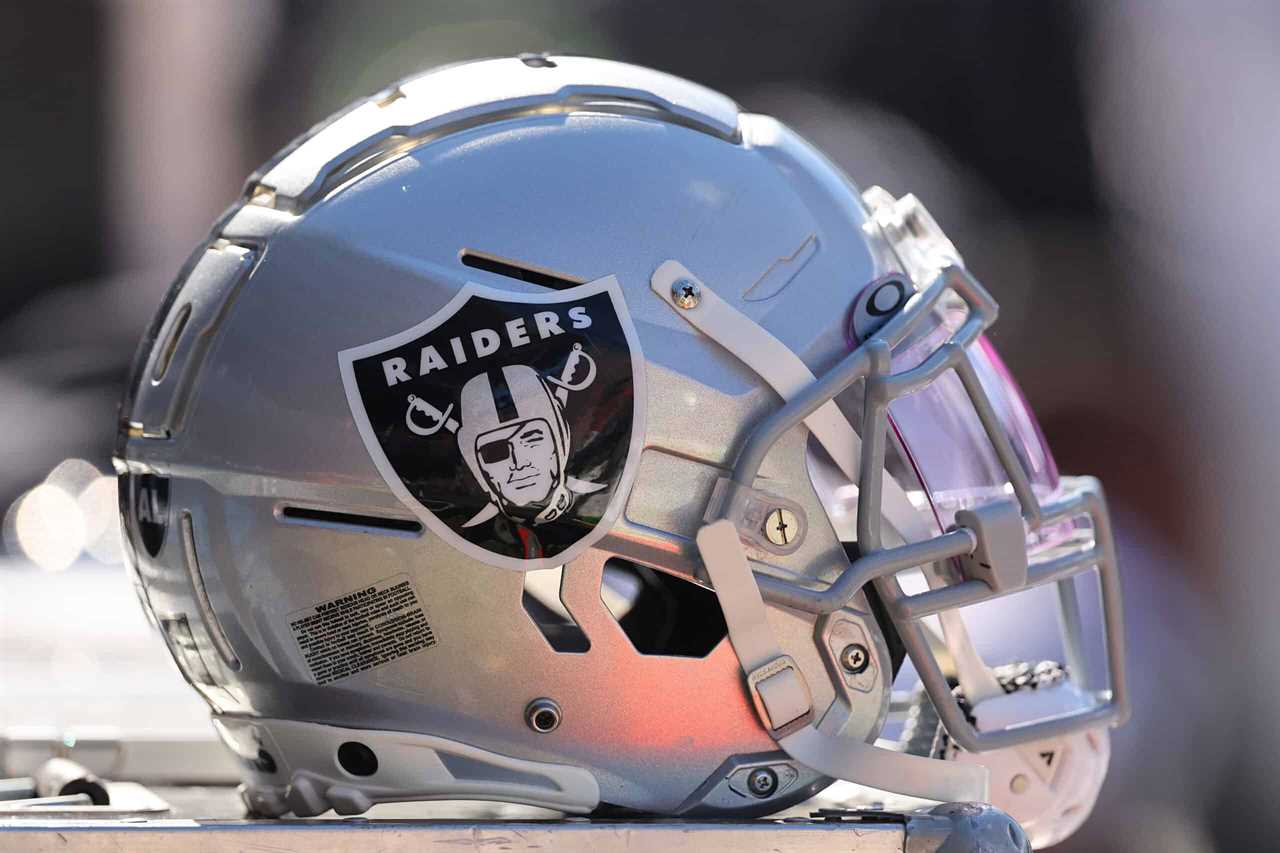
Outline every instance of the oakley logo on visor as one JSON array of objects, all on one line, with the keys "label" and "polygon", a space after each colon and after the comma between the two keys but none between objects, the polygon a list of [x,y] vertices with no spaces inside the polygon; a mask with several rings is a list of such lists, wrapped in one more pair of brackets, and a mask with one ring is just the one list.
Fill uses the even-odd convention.
[{"label": "oakley logo on visor", "polygon": [[875,280],[863,289],[855,302],[850,321],[850,334],[855,343],[863,342],[873,335],[904,307],[909,298],[915,291],[913,286],[903,275],[895,273]]}]

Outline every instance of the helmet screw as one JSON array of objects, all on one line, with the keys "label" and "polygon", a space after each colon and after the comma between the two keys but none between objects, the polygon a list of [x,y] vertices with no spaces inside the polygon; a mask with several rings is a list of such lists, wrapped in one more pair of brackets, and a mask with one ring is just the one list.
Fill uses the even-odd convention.
[{"label": "helmet screw", "polygon": [[765,522],[763,531],[770,542],[777,546],[787,546],[794,543],[799,533],[799,524],[795,513],[786,508],[775,508],[768,515]]},{"label": "helmet screw", "polygon": [[675,280],[672,286],[671,291],[673,299],[677,306],[686,310],[694,308],[699,304],[701,297],[700,288],[696,282],[686,278]]},{"label": "helmet screw", "polygon": [[856,675],[866,671],[870,663],[870,656],[866,647],[858,643],[853,643],[844,647],[840,654],[840,664],[848,673]]},{"label": "helmet screw", "polygon": [[773,794],[777,788],[778,780],[777,774],[770,767],[760,767],[751,771],[748,776],[747,783],[748,788],[753,795],[760,798],[766,798]]},{"label": "helmet screw", "polygon": [[525,709],[525,718],[528,725],[533,731],[544,734],[555,730],[561,724],[562,714],[560,707],[554,700],[545,697],[533,700]]}]

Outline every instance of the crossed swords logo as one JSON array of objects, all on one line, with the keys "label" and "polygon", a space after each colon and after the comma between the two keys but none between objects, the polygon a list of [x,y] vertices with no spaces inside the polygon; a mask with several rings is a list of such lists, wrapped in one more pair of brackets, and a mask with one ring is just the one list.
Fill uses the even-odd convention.
[{"label": "crossed swords logo", "polygon": [[[409,394],[405,420],[407,428],[416,435],[426,437],[436,434],[443,428],[455,435],[460,426],[459,421],[451,416],[454,408],[452,402],[442,411],[428,401],[413,394]],[[582,350],[581,344],[575,343],[559,377],[546,377],[549,383],[556,386],[555,397],[563,407],[567,403],[569,392],[583,390],[591,385],[596,376],[597,368],[594,359]],[[582,362],[586,363],[587,375],[580,381],[574,384],[571,380]],[[415,411],[427,417],[426,426],[416,422]]]}]

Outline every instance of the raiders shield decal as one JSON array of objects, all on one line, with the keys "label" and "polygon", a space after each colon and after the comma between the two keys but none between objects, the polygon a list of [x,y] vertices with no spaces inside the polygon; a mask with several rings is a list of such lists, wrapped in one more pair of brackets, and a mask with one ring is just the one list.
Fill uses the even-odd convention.
[{"label": "raiders shield decal", "polygon": [[434,532],[468,555],[498,567],[523,570],[560,566],[603,536],[618,515],[633,480],[644,431],[643,358],[616,279],[609,277],[563,291],[532,294],[507,292],[469,284],[439,312],[399,334],[339,353],[339,363],[348,401],[366,447],[391,490]]}]

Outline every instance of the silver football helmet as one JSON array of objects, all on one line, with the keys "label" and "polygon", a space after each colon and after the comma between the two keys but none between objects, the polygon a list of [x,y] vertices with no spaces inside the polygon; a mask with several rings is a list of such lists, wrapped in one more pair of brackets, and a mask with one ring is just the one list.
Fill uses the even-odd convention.
[{"label": "silver football helmet", "polygon": [[[242,761],[246,802],[259,814],[358,813],[381,801],[488,798],[587,814],[607,807],[676,815],[773,813],[838,780],[934,800],[988,800],[985,765],[875,746],[890,713],[893,677],[908,655],[956,753],[1013,749],[1119,723],[1126,716],[1120,594],[1105,505],[1095,480],[1061,477],[1021,396],[984,335],[997,307],[916,199],[856,188],[787,127],[680,78],[616,62],[543,55],[455,65],[412,78],[357,104],[300,138],[260,170],[178,277],[143,344],[123,406],[117,455],[123,516],[138,593],[185,676],[210,705],[217,730]],[[1058,586],[1066,675],[1012,715],[993,671],[970,644],[958,609],[1051,583]],[[1107,663],[1089,671],[1076,581],[1097,576]]]}]

